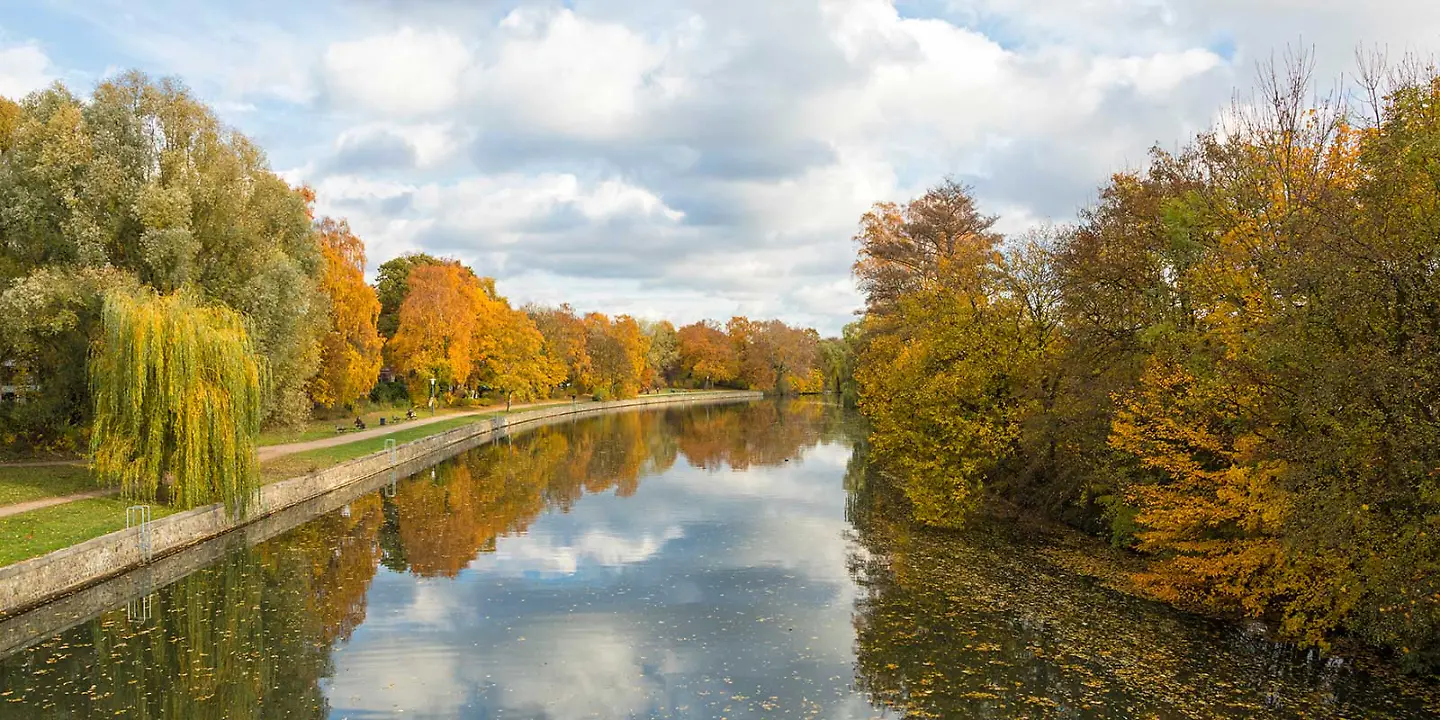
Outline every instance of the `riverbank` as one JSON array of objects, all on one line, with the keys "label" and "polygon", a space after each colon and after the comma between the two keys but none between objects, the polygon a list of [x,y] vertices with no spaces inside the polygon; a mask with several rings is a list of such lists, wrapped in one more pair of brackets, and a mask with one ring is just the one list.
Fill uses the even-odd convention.
[{"label": "riverbank", "polygon": [[0,569],[0,615],[8,615],[130,569],[203,540],[234,530],[271,514],[447,448],[472,442],[477,444],[508,436],[512,431],[573,418],[661,405],[709,402],[734,402],[759,399],[762,393],[731,391],[700,393],[659,394],[621,401],[564,404],[484,419],[385,449],[380,438],[368,441],[374,444],[367,454],[316,471],[263,486],[251,515],[242,519],[229,518],[220,504],[198,508],[154,520],[148,527],[149,554],[143,548],[148,533],[137,527],[121,530]]}]

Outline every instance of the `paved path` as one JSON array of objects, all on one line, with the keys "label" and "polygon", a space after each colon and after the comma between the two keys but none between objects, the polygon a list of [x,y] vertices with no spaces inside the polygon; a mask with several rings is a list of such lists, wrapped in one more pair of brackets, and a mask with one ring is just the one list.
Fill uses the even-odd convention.
[{"label": "paved path", "polygon": [[117,493],[118,489],[111,488],[85,492],[72,495],[46,498],[0,506],[0,518],[48,507],[85,499],[109,496]]},{"label": "paved path", "polygon": [[[340,445],[367,439],[381,437],[397,432],[456,418],[485,414],[504,412],[502,406],[489,406],[472,410],[427,416],[422,414],[414,420],[406,421],[396,425],[376,426],[362,431],[341,433],[336,436],[300,442],[263,446],[258,449],[258,458],[261,462],[291,454]],[[512,412],[538,407],[565,404],[564,400],[532,403],[515,404],[510,407]]]},{"label": "paved path", "polygon": [[[356,432],[348,432],[329,438],[259,447],[257,454],[260,462],[286,455],[384,436],[396,432],[456,418],[500,412],[498,406],[495,406],[433,416],[422,416],[398,425],[379,426]],[[0,518],[38,509],[85,499],[108,496],[117,493],[117,489],[103,489],[65,496],[45,498],[19,503],[0,506]],[[0,464],[4,467],[32,467],[74,465],[84,465],[83,459]],[[564,400],[511,405],[511,412],[549,405],[562,405]]]}]

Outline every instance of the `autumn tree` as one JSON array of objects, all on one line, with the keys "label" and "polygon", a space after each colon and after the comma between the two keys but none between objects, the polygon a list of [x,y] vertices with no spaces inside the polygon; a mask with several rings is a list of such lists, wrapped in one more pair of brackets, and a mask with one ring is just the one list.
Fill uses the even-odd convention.
[{"label": "autumn tree", "polygon": [[546,396],[552,388],[565,379],[564,363],[546,353],[545,340],[526,312],[512,308],[502,297],[487,302],[491,307],[482,325],[477,328],[475,378],[483,385],[499,390],[506,398],[507,411],[513,399],[525,402]]},{"label": "autumn tree", "polygon": [[973,266],[986,262],[998,239],[992,228],[997,218],[980,214],[968,187],[948,178],[903,207],[894,203],[879,203],[863,216],[855,239],[859,246],[858,257],[853,268],[870,315],[882,315],[890,311],[904,294],[918,290],[938,280],[946,263]]},{"label": "autumn tree", "polygon": [[386,338],[393,338],[399,328],[399,310],[409,292],[408,278],[411,270],[418,266],[444,264],[446,261],[424,253],[408,253],[387,261],[378,267],[375,288],[376,297],[380,304],[380,311],[376,322],[379,333]]},{"label": "autumn tree", "polygon": [[725,384],[735,380],[739,371],[739,364],[733,346],[724,330],[712,321],[702,321],[681,328],[676,332],[680,370],[697,387],[710,387],[712,383]]},{"label": "autumn tree", "polygon": [[588,333],[585,323],[568,304],[553,308],[532,307],[527,309],[527,313],[543,336],[547,355],[563,364],[565,371],[563,381],[571,392],[578,393],[590,390],[594,381],[594,369],[588,346]]},{"label": "autumn tree", "polygon": [[408,275],[408,291],[399,309],[399,322],[395,336],[389,343],[396,368],[410,380],[413,398],[428,394],[430,381],[433,377],[443,387],[463,384],[470,379],[476,353],[475,342],[481,319],[480,312],[486,302],[485,289],[473,272],[456,262],[416,266]]},{"label": "autumn tree", "polygon": [[584,318],[587,348],[593,365],[594,383],[599,395],[608,398],[629,398],[638,393],[646,372],[649,341],[633,318],[623,314],[613,320],[600,313],[589,313]]},{"label": "autumn tree", "polygon": [[326,265],[321,285],[330,303],[330,328],[322,339],[322,359],[319,372],[312,381],[310,392],[316,403],[326,407],[348,405],[368,393],[375,383],[381,366],[383,341],[376,328],[380,306],[373,288],[364,282],[364,243],[351,232],[347,222],[326,217],[316,225]]},{"label": "autumn tree", "polygon": [[1152,596],[1207,611],[1273,619],[1288,637],[1324,647],[1338,632],[1388,646],[1415,668],[1440,660],[1440,545],[1433,527],[1440,508],[1435,482],[1440,447],[1437,285],[1434,263],[1440,201],[1429,151],[1440,143],[1436,73],[1418,64],[1365,85],[1374,116],[1361,121],[1337,104],[1313,104],[1305,61],[1262,77],[1258,99],[1238,109],[1226,131],[1203,134],[1179,152],[1154,151],[1146,168],[1113,176],[1076,226],[1010,239],[1000,247],[971,241],[961,253],[916,252],[939,262],[898,261],[904,248],[940,246],[911,241],[910,218],[925,217],[937,228],[965,225],[934,219],[933,208],[947,206],[973,218],[973,204],[962,202],[872,213],[862,224],[859,276],[869,296],[856,373],[863,409],[872,419],[871,450],[889,469],[921,521],[958,524],[989,500],[1061,518],[1140,551],[1149,561],[1135,579]]},{"label": "autumn tree", "polygon": [[649,341],[649,349],[647,357],[647,369],[644,384],[651,387],[660,387],[674,383],[679,370],[679,352],[678,337],[674,325],[666,320],[641,322],[641,329]]}]

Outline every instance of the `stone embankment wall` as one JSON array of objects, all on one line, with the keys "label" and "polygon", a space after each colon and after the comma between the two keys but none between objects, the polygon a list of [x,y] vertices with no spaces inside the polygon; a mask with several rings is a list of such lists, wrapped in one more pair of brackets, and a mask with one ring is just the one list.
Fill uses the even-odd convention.
[{"label": "stone embankment wall", "polygon": [[[390,477],[407,475],[476,446],[508,436],[512,432],[575,419],[654,406],[732,402],[761,398],[761,392],[729,392],[658,394],[627,400],[550,406],[483,420],[388,449],[381,449],[385,439],[376,437],[377,452],[305,475],[266,485],[261,489],[253,510],[243,519],[230,518],[220,503],[156,519],[150,523],[150,559],[143,554],[140,528],[128,528],[38,557],[0,568],[0,619],[12,616],[88,586],[143,566],[152,570],[169,566],[197,568],[191,563],[162,563],[166,556],[209,539],[252,525],[266,532],[245,534],[261,540],[315,516],[315,512],[285,513],[284,522],[262,522],[282,511],[310,503],[317,510],[344,505],[350,498],[324,502],[322,497],[368,480],[363,489],[369,491],[389,481]],[[0,647],[16,644],[0,638]],[[150,581],[166,582],[157,576]]]}]

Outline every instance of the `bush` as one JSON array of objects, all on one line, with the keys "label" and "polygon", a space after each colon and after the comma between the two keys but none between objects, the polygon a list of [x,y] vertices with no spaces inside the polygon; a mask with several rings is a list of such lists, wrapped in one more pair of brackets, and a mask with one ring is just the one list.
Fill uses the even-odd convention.
[{"label": "bush", "polygon": [[370,394],[371,401],[381,406],[410,406],[410,395],[405,383],[398,380],[377,382]]}]

